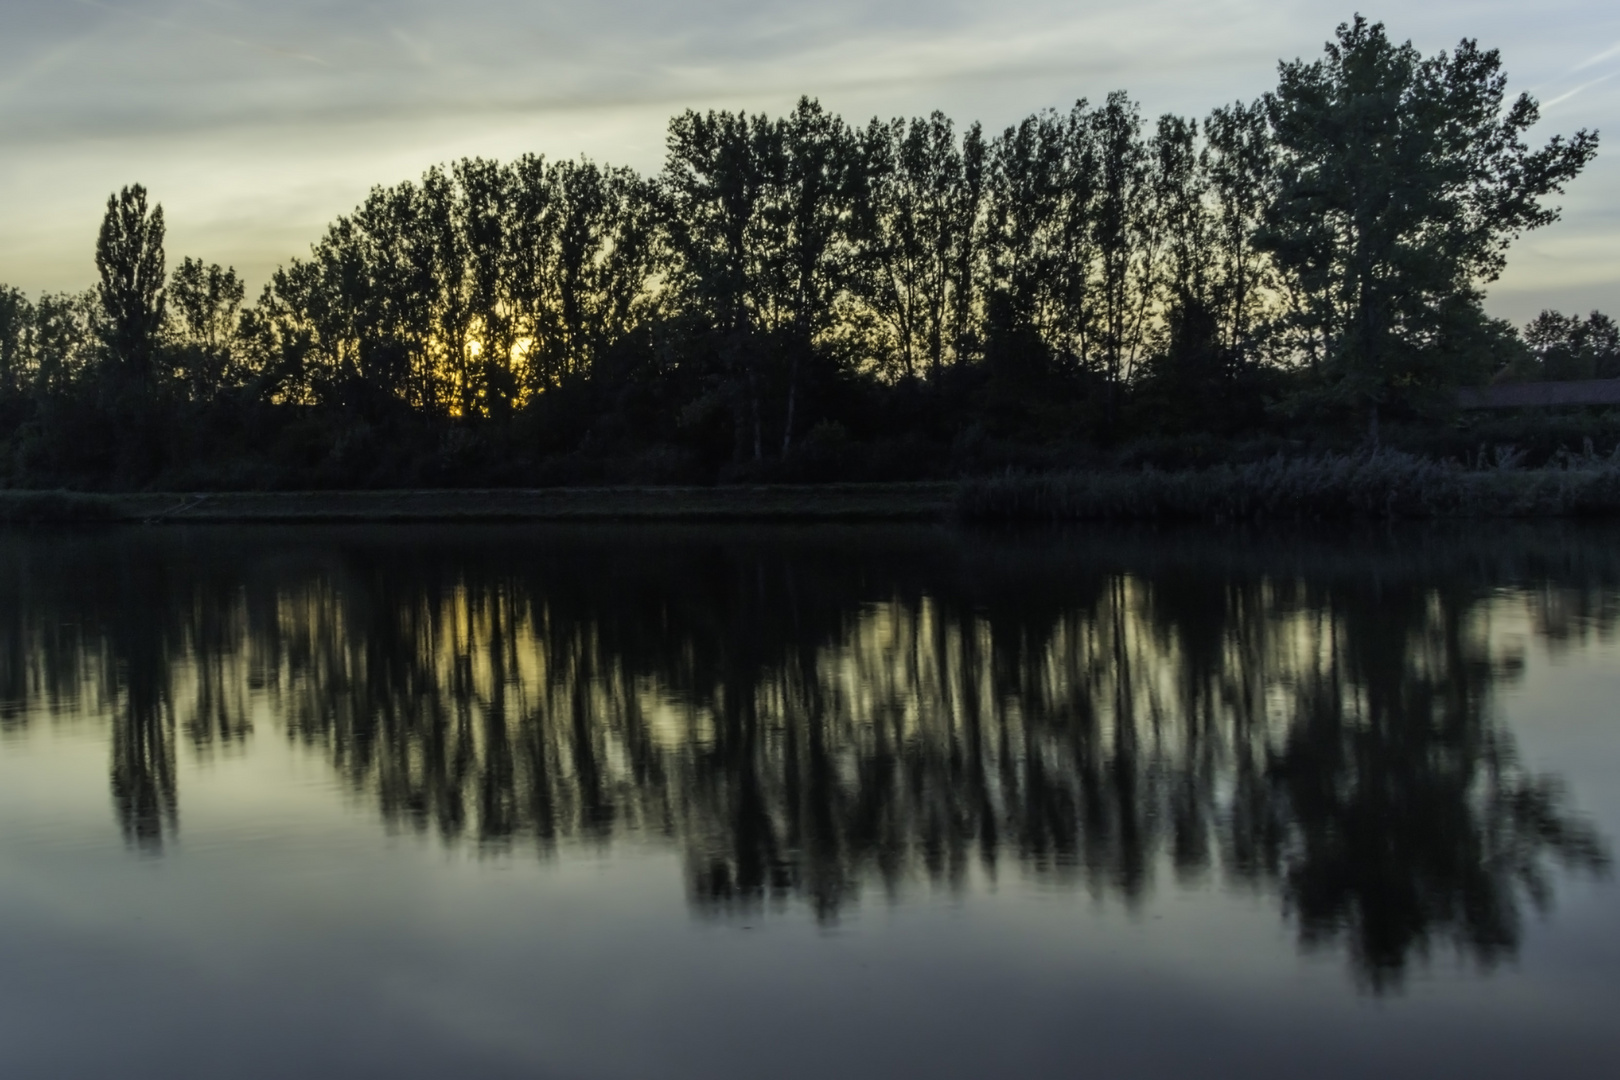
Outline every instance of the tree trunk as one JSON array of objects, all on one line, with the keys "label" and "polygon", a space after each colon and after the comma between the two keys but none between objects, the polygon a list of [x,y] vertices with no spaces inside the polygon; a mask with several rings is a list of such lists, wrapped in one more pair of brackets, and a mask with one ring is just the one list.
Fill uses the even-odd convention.
[{"label": "tree trunk", "polygon": [[790,365],[788,393],[785,423],[782,444],[781,455],[785,460],[790,450],[795,421],[797,380],[800,358],[799,353],[796,348]]},{"label": "tree trunk", "polygon": [[762,432],[758,386],[756,374],[750,369],[748,381],[753,432],[753,454],[755,462],[762,460]]}]

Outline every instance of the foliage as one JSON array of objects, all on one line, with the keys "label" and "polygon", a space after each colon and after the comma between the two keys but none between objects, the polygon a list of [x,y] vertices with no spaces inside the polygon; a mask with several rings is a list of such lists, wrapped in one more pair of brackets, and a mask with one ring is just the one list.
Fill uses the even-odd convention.
[{"label": "foliage", "polygon": [[1376,425],[1377,406],[1485,374],[1468,366],[1474,355],[1446,350],[1445,343],[1483,323],[1481,286],[1501,274],[1509,242],[1523,232],[1556,221],[1557,213],[1539,200],[1562,189],[1596,153],[1596,135],[1584,130],[1532,152],[1521,136],[1538,120],[1537,104],[1526,94],[1507,104],[1499,54],[1465,38],[1454,51],[1424,58],[1408,43],[1397,46],[1376,26],[1359,17],[1340,27],[1323,60],[1282,64],[1280,85],[1264,102],[1277,150],[1278,194],[1268,205],[1262,238],[1300,298],[1287,317],[1299,349],[1338,397],[1368,407]]},{"label": "foliage", "polygon": [[101,278],[98,294],[106,319],[103,325],[103,342],[113,365],[127,379],[138,384],[149,379],[165,311],[164,221],[161,205],[148,210],[145,188],[137,183],[109,197],[96,248],[96,265]]},{"label": "foliage", "polygon": [[1092,521],[1101,520],[1309,521],[1352,518],[1544,517],[1620,514],[1620,457],[1576,460],[1567,467],[1516,471],[1511,453],[1497,460],[1497,467],[1474,469],[1388,450],[1366,454],[1297,458],[1278,457],[1255,463],[1170,472],[1147,469],[1134,473],[1114,471],[990,478],[964,483],[957,512],[968,520]]},{"label": "foliage", "polygon": [[1522,363],[1513,365],[1505,374],[1510,377],[1553,380],[1573,380],[1607,378],[1620,378],[1620,328],[1613,319],[1594,310],[1587,318],[1546,310],[1525,327],[1522,336],[1527,350]]},{"label": "foliage", "polygon": [[1193,118],[1145,116],[1125,92],[1033,115],[993,136],[935,115],[851,125],[805,98],[787,116],[686,112],[669,123],[664,169],[655,178],[587,161],[464,159],[370,194],[267,282],[253,305],[235,269],[186,257],[166,276],[163,211],[138,184],[110,197],[97,245],[98,289],[83,295],[28,296],[0,288],[0,482],[18,486],[390,486],[925,478],[1096,462],[1157,440],[1289,441],[1304,449],[1352,448],[1361,421],[1381,408],[1398,423],[1440,412],[1450,386],[1486,379],[1620,376],[1613,323],[1547,314],[1521,336],[1481,313],[1480,289],[1500,272],[1510,239],[1557,217],[1541,200],[1563,189],[1596,150],[1587,131],[1531,151],[1521,139],[1537,112],[1528,96],[1507,104],[1498,55],[1469,42],[1427,59],[1360,18],[1340,28],[1322,60],[1282,64],[1276,92]]}]

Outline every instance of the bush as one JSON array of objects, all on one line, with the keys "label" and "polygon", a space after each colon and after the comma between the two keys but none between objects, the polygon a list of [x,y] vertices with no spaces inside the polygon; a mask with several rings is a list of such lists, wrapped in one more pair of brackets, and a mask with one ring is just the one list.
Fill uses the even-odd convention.
[{"label": "bush", "polygon": [[1384,452],[1288,459],[1280,456],[1256,463],[1177,471],[1076,472],[1038,476],[1008,476],[963,482],[958,495],[957,516],[968,521],[1291,520],[1596,516],[1620,513],[1620,459],[1576,458],[1566,467],[1517,470],[1510,454],[1496,467],[1474,469],[1397,452]]},{"label": "bush", "polygon": [[124,515],[112,499],[100,495],[61,491],[34,491],[0,490],[0,524],[32,524],[74,522],[102,522],[120,520]]}]

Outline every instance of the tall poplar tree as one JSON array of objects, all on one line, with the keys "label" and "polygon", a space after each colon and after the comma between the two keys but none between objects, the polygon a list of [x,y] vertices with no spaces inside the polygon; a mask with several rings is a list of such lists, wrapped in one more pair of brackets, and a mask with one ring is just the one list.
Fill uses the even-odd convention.
[{"label": "tall poplar tree", "polygon": [[164,220],[161,204],[148,209],[146,189],[137,183],[109,197],[97,243],[96,264],[101,278],[98,295],[105,314],[104,343],[117,372],[125,378],[142,385],[151,381],[153,360],[164,318],[165,302]]}]

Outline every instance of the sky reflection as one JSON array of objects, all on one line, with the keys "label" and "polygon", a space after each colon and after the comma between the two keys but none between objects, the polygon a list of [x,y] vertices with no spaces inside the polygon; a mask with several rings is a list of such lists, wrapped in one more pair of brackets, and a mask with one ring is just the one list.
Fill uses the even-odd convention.
[{"label": "sky reflection", "polygon": [[[1451,951],[1486,971],[1517,954],[1527,916],[1550,905],[1565,871],[1606,872],[1609,844],[1576,809],[1559,775],[1525,765],[1495,699],[1522,676],[1526,642],[1495,627],[1528,622],[1544,643],[1616,634],[1613,556],[1578,539],[1474,551],[1310,549],[1229,564],[1224,546],[1107,540],[1010,546],[951,543],[925,532],[782,533],[776,542],[743,532],[514,531],[463,546],[401,546],[384,532],[351,531],[282,551],[271,532],[234,534],[229,553],[191,547],[204,536],[120,533],[49,548],[10,537],[0,688],[7,728],[23,732],[43,715],[106,716],[114,816],[129,848],[157,856],[184,834],[183,758],[242,755],[253,738],[284,739],[313,751],[388,825],[502,855],[638,842],[676,850],[693,910],[733,920],[787,903],[835,926],[871,894],[902,896],[920,882],[953,891],[1016,874],[1138,907],[1161,888],[1217,883],[1274,896],[1303,946],[1345,953],[1358,980],[1376,990],[1399,988],[1411,968]],[[1556,567],[1537,591],[1492,597],[1492,588],[1539,567]]]},{"label": "sky reflection", "polygon": [[1308,1055],[1315,1076],[1609,1077],[1618,1054],[1609,1001],[1620,961],[1608,848],[1620,829],[1613,696],[1620,663],[1620,559],[1612,530],[1378,531],[1343,537],[1098,533],[990,538],[917,528],[407,527],[0,533],[0,1074],[9,1075],[344,1075],[516,1077],[1023,1075],[1290,1075]]}]

